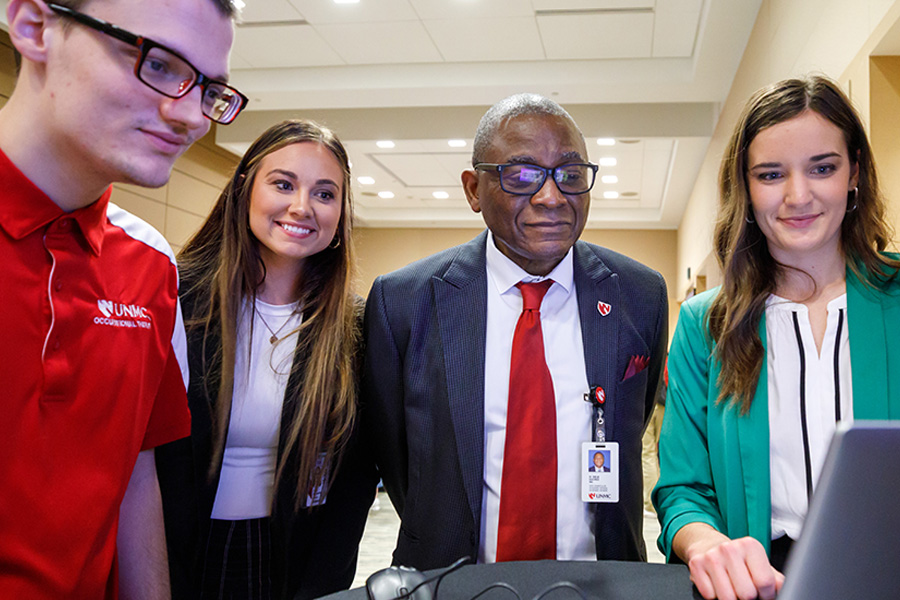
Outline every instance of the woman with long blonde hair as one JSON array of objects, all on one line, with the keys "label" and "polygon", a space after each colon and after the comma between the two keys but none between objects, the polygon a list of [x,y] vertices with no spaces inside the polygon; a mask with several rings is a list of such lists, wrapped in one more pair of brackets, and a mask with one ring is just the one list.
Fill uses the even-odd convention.
[{"label": "woman with long blonde hair", "polygon": [[158,452],[174,596],[189,598],[313,598],[348,587],[354,574],[357,547],[375,488],[374,471],[355,447],[356,367],[359,339],[359,309],[351,288],[353,257],[349,161],[344,147],[331,131],[307,120],[282,121],[262,134],[244,155],[205,223],[180,252],[181,299],[185,317],[191,375],[188,394],[192,415],[192,436]]},{"label": "woman with long blonde hair", "polygon": [[714,250],[724,277],[722,286],[684,302],[670,351],[667,406],[660,444],[661,477],[653,495],[661,523],[660,545],[669,559],[688,562],[692,580],[705,598],[773,598],[783,582],[782,569],[793,540],[797,539],[836,424],[855,418],[900,419],[900,269],[897,257],[883,252],[892,241],[870,147],[858,114],[836,84],[823,76],[784,80],[757,92],[749,101],[727,148],[720,171],[718,220],[714,234]]}]

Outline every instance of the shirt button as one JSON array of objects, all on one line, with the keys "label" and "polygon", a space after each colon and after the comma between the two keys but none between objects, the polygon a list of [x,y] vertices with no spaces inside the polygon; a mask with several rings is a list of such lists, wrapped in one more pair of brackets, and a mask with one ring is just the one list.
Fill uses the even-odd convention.
[{"label": "shirt button", "polygon": [[62,285],[60,281],[57,281],[55,284],[54,288],[56,291],[60,291],[62,287]]},{"label": "shirt button", "polygon": [[56,340],[53,347],[54,347],[54,350],[59,350],[60,346],[61,345],[59,340]]},{"label": "shirt button", "polygon": [[61,219],[58,223],[58,230],[63,231],[67,231],[70,229],[71,225],[71,219],[65,218],[67,219]]}]

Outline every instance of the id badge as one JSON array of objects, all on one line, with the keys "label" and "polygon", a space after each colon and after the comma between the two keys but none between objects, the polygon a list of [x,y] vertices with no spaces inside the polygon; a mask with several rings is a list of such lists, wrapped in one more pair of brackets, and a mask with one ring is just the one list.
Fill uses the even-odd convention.
[{"label": "id badge", "polygon": [[615,503],[619,501],[619,446],[617,442],[583,442],[582,447],[582,501],[591,502]]},{"label": "id badge", "polygon": [[327,498],[327,489],[326,484],[329,477],[329,466],[325,464],[326,454],[323,452],[318,455],[315,466],[310,478],[306,500],[306,507],[324,505]]}]

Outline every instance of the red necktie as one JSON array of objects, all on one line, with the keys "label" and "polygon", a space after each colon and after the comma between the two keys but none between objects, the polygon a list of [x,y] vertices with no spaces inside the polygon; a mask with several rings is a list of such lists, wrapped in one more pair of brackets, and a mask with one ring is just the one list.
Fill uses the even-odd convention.
[{"label": "red necktie", "polygon": [[507,421],[501,485],[498,530],[497,561],[556,559],[556,525],[557,463],[556,414],[552,379],[545,360],[543,338],[540,320],[540,308],[543,297],[553,282],[547,280],[537,283],[517,283],[523,298],[523,311],[517,323],[512,346]]}]

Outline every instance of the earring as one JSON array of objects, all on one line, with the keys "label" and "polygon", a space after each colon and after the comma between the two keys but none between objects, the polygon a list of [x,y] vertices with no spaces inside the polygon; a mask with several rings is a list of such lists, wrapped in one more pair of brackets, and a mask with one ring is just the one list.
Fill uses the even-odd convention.
[{"label": "earring", "polygon": [[341,243],[340,237],[337,233],[329,244],[327,248],[335,249],[339,247]]},{"label": "earring", "polygon": [[858,202],[858,185],[853,190],[853,200],[852,205],[845,211],[848,213],[853,212],[857,208]]},{"label": "earring", "polygon": [[755,219],[754,219],[749,215],[752,215],[752,210],[748,212],[746,217],[745,215],[745,219],[746,223],[751,224],[755,223]]}]

